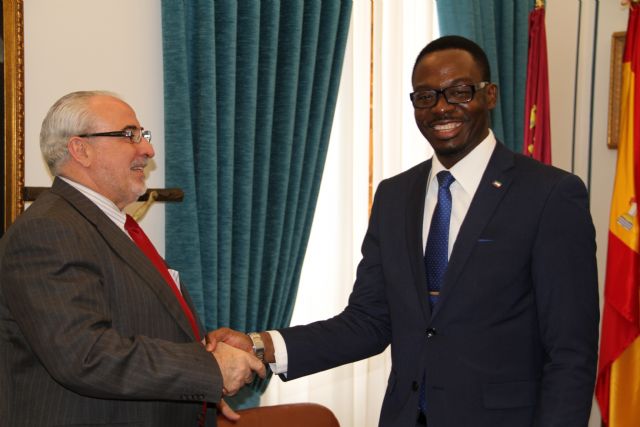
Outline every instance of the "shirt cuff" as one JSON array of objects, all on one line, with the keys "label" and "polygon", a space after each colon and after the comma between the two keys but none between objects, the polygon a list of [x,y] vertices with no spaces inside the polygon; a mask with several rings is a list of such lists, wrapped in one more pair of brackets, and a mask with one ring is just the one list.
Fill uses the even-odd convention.
[{"label": "shirt cuff", "polygon": [[276,374],[286,374],[288,370],[288,356],[286,346],[284,339],[280,333],[276,330],[267,331],[271,337],[274,349],[275,363],[270,363],[269,365],[272,372]]}]

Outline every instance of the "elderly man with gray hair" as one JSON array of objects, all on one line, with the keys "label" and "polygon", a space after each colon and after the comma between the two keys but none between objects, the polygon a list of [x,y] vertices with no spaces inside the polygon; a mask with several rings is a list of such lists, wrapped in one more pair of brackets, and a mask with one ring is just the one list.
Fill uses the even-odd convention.
[{"label": "elderly man with gray hair", "polygon": [[[44,193],[14,222],[0,242],[0,424],[14,427],[67,426],[182,426],[215,425],[215,406],[225,394],[231,395],[253,378],[254,372],[264,377],[265,367],[255,356],[221,344],[210,354],[203,344],[204,333],[184,283],[180,282],[178,272],[169,268],[136,222],[122,210],[146,191],[144,168],[154,155],[150,132],[141,126],[133,109],[115,94],[98,91],[69,93],[54,104],[43,121],[40,142],[43,155],[54,177],[52,188]],[[222,402],[222,410],[230,417],[237,416]]]}]

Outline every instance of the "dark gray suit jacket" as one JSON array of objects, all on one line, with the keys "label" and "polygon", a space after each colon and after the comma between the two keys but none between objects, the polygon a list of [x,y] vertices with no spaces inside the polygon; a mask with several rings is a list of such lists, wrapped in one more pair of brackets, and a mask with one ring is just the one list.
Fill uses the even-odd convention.
[{"label": "dark gray suit jacket", "polygon": [[[45,193],[20,216],[0,241],[0,426],[138,426],[157,427],[195,426],[204,401],[217,402],[221,398],[222,380],[219,368],[214,359],[195,338],[188,322],[170,288],[147,258],[124,233],[87,198],[60,179],[55,179],[51,190]],[[208,425],[215,425],[215,409],[209,409]],[[190,301],[183,285],[186,300]]]},{"label": "dark gray suit jacket", "polygon": [[377,190],[354,287],[347,308],[336,317],[309,325],[281,330],[287,346],[289,365],[287,377],[291,379],[377,354],[391,344],[392,367],[380,418],[380,426],[415,426],[421,378],[425,377],[428,427],[585,427],[589,416],[596,370],[599,313],[594,229],[588,207],[587,191],[578,177],[513,153],[498,143],[454,243],[440,298],[433,313],[429,305],[423,260],[422,227],[426,186],[431,160],[382,182]]}]

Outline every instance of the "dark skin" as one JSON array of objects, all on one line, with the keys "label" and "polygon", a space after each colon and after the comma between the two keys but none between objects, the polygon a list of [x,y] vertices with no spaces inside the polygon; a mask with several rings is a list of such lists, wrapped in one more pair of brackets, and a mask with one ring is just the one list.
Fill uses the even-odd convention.
[{"label": "dark skin", "polygon": [[[225,327],[214,331],[209,332],[206,337],[206,347],[207,351],[214,351],[217,342],[224,342],[230,345],[245,351],[252,352],[253,344],[249,336],[243,333]],[[265,347],[264,356],[264,363],[275,363],[274,346],[270,334],[266,332],[259,332]]]},{"label": "dark skin", "polygon": [[[497,85],[491,84],[476,92],[471,102],[460,104],[449,104],[442,94],[435,106],[429,108],[415,108],[414,113],[417,126],[434,150],[436,157],[448,170],[469,153],[489,134],[490,112],[497,104]],[[457,49],[449,49],[430,53],[423,57],[414,70],[412,81],[414,91],[430,89],[443,89],[447,87],[464,84],[475,84],[483,81],[481,70],[469,52]]]},{"label": "dark skin", "polygon": [[[430,108],[415,109],[414,114],[417,125],[423,135],[429,142],[442,165],[449,169],[473,150],[489,134],[490,112],[497,104],[497,85],[491,84],[476,92],[471,102],[460,104],[449,104],[442,94],[435,106]],[[481,69],[475,61],[470,53],[459,49],[447,49],[426,54],[417,65],[412,76],[413,91],[431,89],[443,89],[451,86],[465,84],[476,84],[483,81]],[[215,347],[216,342],[222,342],[247,351],[252,351],[252,341],[246,334],[227,328],[221,328],[207,335],[207,350],[212,351]],[[264,332],[260,332],[265,347],[264,360],[267,363],[275,363],[274,349],[270,334]]]}]

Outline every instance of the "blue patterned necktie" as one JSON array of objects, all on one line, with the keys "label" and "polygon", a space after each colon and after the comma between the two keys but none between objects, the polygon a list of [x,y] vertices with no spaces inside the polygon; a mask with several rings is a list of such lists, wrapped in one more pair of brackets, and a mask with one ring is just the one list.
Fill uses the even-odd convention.
[{"label": "blue patterned necktie", "polygon": [[447,171],[441,171],[437,175],[439,189],[438,190],[438,200],[432,217],[425,250],[424,258],[429,298],[432,307],[437,303],[448,261],[448,252],[449,230],[452,202],[451,192],[449,187],[456,179]]},{"label": "blue patterned necktie", "polygon": [[[448,252],[449,230],[452,202],[451,192],[449,187],[456,179],[447,171],[441,171],[437,175],[439,189],[438,190],[438,200],[432,217],[425,250],[424,259],[429,297],[429,299],[432,309],[438,301],[442,283],[448,262]],[[419,403],[419,408],[422,413],[426,415],[426,398],[425,381],[424,377],[420,388]]]}]

